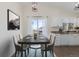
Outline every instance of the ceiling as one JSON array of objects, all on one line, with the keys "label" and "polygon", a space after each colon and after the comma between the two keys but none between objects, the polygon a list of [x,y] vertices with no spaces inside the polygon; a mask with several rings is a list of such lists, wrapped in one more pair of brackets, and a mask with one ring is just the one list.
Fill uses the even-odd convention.
[{"label": "ceiling", "polygon": [[[39,6],[40,4],[43,5],[48,6],[61,8],[66,10],[72,12],[78,13],[79,11],[79,9],[75,10],[74,7],[75,9],[75,4],[78,2],[38,2]],[[31,5],[33,3],[29,2],[21,2],[22,5],[26,6],[27,5]]]}]

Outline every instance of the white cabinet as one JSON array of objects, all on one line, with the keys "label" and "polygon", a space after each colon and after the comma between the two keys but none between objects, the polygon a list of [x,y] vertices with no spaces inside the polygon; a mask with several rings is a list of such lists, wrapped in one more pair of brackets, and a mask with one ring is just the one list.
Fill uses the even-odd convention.
[{"label": "white cabinet", "polygon": [[56,35],[56,38],[55,45],[79,45],[79,34],[64,34],[60,35]]},{"label": "white cabinet", "polygon": [[79,34],[72,34],[71,37],[69,45],[79,45]]}]

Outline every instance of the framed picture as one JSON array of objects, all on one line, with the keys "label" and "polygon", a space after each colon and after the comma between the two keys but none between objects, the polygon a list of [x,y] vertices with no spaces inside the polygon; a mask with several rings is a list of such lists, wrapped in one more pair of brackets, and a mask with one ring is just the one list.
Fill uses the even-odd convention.
[{"label": "framed picture", "polygon": [[8,30],[19,30],[20,28],[20,16],[19,16],[15,13],[9,9],[7,9],[7,13],[8,25]]}]

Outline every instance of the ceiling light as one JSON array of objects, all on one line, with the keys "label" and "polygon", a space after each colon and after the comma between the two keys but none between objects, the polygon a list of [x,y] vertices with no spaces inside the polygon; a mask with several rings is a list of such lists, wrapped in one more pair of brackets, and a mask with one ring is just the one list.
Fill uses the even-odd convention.
[{"label": "ceiling light", "polygon": [[78,1],[75,5],[76,8],[79,8],[79,3]]},{"label": "ceiling light", "polygon": [[37,2],[32,2],[32,10],[33,12],[37,12],[38,10],[38,6],[37,8],[38,4]]}]

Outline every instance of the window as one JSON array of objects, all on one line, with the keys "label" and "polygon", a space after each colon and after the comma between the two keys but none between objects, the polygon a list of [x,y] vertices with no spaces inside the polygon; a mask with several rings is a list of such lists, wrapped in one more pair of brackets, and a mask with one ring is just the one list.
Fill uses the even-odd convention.
[{"label": "window", "polygon": [[45,34],[46,30],[46,19],[40,16],[34,16],[32,19],[32,30],[34,34],[35,32],[39,34]]}]

